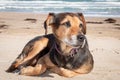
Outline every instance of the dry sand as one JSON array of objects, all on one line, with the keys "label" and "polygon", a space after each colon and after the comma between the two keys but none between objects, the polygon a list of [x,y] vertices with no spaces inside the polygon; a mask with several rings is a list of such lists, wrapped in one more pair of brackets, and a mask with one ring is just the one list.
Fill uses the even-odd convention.
[{"label": "dry sand", "polygon": [[[28,41],[36,36],[41,35],[45,34],[44,33],[43,23],[46,18],[47,15],[46,14],[42,14],[24,13],[13,13],[9,12],[5,13],[6,12],[0,12],[0,80],[120,80],[120,18],[116,18],[114,17],[113,19],[117,20],[116,23],[108,23],[104,21],[107,17],[102,18],[98,17],[86,17],[87,27],[87,36],[86,34],[88,41],[90,50],[94,58],[94,62],[95,60],[93,71],[88,74],[82,74],[78,76],[71,78],[65,78],[58,75],[50,72],[48,71],[44,74],[40,76],[34,77],[36,76],[29,77],[31,76],[24,76],[16,74],[10,73],[6,73],[5,71],[10,65],[22,50],[24,46]],[[51,32],[50,29],[49,27],[49,32]]]}]

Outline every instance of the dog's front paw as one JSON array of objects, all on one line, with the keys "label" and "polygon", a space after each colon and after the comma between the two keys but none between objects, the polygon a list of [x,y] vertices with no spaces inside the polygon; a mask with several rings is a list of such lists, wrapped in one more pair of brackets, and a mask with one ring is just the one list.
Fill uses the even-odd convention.
[{"label": "dog's front paw", "polygon": [[30,65],[29,67],[23,68],[21,69],[19,74],[22,75],[29,75],[32,69],[33,69]]},{"label": "dog's front paw", "polygon": [[74,71],[63,68],[60,68],[61,72],[61,75],[65,77],[70,77],[68,78],[73,77],[79,74],[75,72]]},{"label": "dog's front paw", "polygon": [[27,71],[26,68],[22,68],[20,71],[19,75],[25,75]]}]

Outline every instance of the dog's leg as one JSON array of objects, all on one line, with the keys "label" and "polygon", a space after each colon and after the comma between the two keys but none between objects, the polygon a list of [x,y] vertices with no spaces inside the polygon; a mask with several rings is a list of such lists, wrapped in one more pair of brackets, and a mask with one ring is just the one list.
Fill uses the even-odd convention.
[{"label": "dog's leg", "polygon": [[43,59],[45,58],[43,57],[39,59],[37,63],[34,67],[30,66],[26,67],[27,68],[22,68],[20,71],[21,76],[22,75],[33,76],[37,76],[45,72],[47,67],[46,66],[46,65]]},{"label": "dog's leg", "polygon": [[65,77],[73,77],[79,74],[75,72],[74,71],[63,68],[53,67],[55,68],[50,69],[51,71]]},{"label": "dog's leg", "polygon": [[39,55],[39,52],[45,48],[47,46],[48,40],[47,38],[42,38],[38,41],[36,41],[33,47],[32,51],[30,51],[26,57],[19,61],[15,64],[15,67],[17,67],[21,64],[31,59],[37,55],[38,53]]},{"label": "dog's leg", "polygon": [[93,68],[93,63],[90,61],[88,61],[88,62],[79,68],[74,70],[73,71],[80,74],[86,74],[90,72]]},{"label": "dog's leg", "polygon": [[[44,38],[41,38],[34,43],[32,47],[32,50],[29,49],[31,48],[25,49],[24,48],[22,52],[27,52],[29,53],[21,53],[20,55],[12,64],[8,69],[9,70],[5,70],[8,72],[12,72],[16,69],[22,64],[30,60],[38,54],[41,52],[39,51],[41,51],[46,47],[48,43],[48,39],[43,37]],[[20,57],[21,55],[22,57],[23,58]],[[28,46],[28,45],[27,44],[27,46]],[[25,48],[26,48],[26,47],[25,46]],[[25,50],[26,50],[27,51],[25,51]],[[25,56],[24,57],[24,55],[25,55]]]},{"label": "dog's leg", "polygon": [[45,72],[46,70],[46,66],[42,64],[37,64],[35,67],[29,66],[20,70],[20,75],[35,76],[37,76]]}]

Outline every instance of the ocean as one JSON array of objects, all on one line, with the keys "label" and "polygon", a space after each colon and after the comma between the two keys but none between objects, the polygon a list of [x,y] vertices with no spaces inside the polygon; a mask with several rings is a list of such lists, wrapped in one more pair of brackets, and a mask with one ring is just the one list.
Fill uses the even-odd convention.
[{"label": "ocean", "polygon": [[46,14],[50,12],[56,12],[54,13],[65,12],[80,12],[84,13],[85,16],[95,16],[97,17],[106,16],[110,17],[108,16],[120,17],[120,0],[0,0],[0,12],[25,12],[40,13],[44,13]]}]

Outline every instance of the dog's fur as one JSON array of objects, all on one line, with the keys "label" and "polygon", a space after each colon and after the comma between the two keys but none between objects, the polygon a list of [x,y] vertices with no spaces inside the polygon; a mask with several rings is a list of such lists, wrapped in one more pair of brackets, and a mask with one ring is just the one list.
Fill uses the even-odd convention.
[{"label": "dog's fur", "polygon": [[[59,13],[57,14],[53,13],[49,13],[49,14],[45,22],[44,23],[45,33],[46,35],[36,37],[27,43],[22,52],[16,59],[12,64],[7,70],[7,72],[15,72],[19,71],[21,75],[31,75],[31,76],[35,75],[39,75],[43,73],[48,69],[62,76],[67,77],[71,77],[81,74],[87,73],[91,71],[93,67],[93,62],[94,64],[93,58],[89,50],[87,40],[85,36],[86,32],[86,25],[84,17],[82,13]],[[47,28],[48,26],[52,27],[53,34],[48,34],[47,36]]]}]

